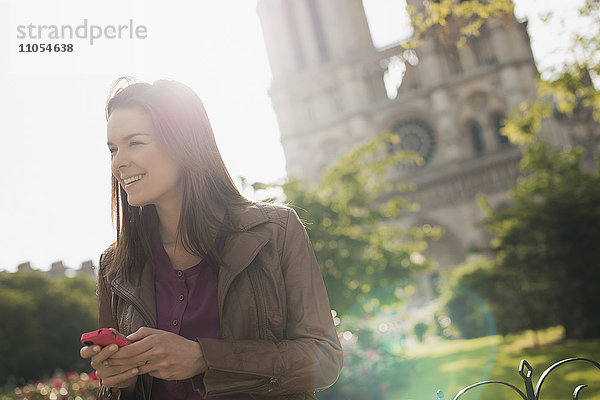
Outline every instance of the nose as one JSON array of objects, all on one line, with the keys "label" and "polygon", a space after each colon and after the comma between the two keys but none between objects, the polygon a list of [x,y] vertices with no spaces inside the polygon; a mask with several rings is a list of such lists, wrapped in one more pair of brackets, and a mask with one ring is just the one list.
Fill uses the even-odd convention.
[{"label": "nose", "polygon": [[118,150],[113,153],[113,157],[111,161],[112,168],[115,172],[130,165],[130,161],[125,153],[121,150]]}]

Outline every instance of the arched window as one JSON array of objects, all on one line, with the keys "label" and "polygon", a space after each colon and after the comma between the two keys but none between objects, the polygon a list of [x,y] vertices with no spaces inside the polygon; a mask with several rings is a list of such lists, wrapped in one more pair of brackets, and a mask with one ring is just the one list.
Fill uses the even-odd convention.
[{"label": "arched window", "polygon": [[478,123],[473,121],[468,124],[468,130],[470,137],[473,150],[476,155],[483,153],[484,149],[484,145],[482,133],[482,129]]},{"label": "arched window", "polygon": [[478,65],[492,65],[497,63],[497,59],[494,53],[494,48],[492,44],[489,32],[483,28],[479,35],[480,36],[475,36],[469,39],[470,48],[475,58]]},{"label": "arched window", "polygon": [[329,57],[326,41],[324,33],[321,19],[319,13],[318,7],[315,0],[308,0],[308,6],[314,33],[316,37],[321,61],[327,61]]},{"label": "arched window", "polygon": [[445,50],[446,60],[447,61],[449,70],[451,74],[459,74],[463,72],[463,68],[459,50],[457,46],[452,44],[448,44],[450,45],[445,46]]},{"label": "arched window", "polygon": [[510,145],[510,141],[507,136],[506,136],[501,133],[501,129],[505,126],[504,122],[505,118],[504,115],[498,114],[493,117],[492,123],[496,136],[496,137],[500,146],[506,146]]}]

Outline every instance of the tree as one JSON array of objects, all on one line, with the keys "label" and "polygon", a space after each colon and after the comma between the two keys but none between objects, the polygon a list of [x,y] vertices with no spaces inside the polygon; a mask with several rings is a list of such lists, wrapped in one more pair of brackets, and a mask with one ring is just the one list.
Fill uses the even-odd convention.
[{"label": "tree", "polygon": [[[600,337],[600,328],[593,283],[600,278],[600,255],[593,239],[599,235],[600,186],[599,172],[582,169],[583,148],[555,148],[545,142],[544,119],[553,118],[586,127],[576,140],[591,149],[597,148],[600,116],[600,93],[594,86],[600,74],[600,1],[586,0],[579,13],[591,23],[592,31],[577,36],[574,40],[570,59],[546,72],[547,79],[539,79],[537,96],[509,113],[502,132],[514,143],[521,147],[523,154],[521,165],[522,179],[511,192],[511,204],[505,210],[492,210],[483,200],[482,205],[488,216],[484,224],[495,236],[491,246],[493,260],[469,262],[453,274],[447,295],[446,309],[453,316],[456,327],[466,336],[478,331],[485,332],[485,326],[477,326],[472,317],[482,310],[468,293],[475,294],[488,304],[501,333],[514,332],[525,329],[537,329],[558,323],[564,325],[568,337]],[[407,45],[417,45],[429,34],[438,40],[462,46],[472,36],[476,36],[488,18],[505,18],[512,13],[512,1],[508,0],[432,1],[420,8],[409,8],[415,28],[415,38]],[[595,154],[587,154],[589,160]]]},{"label": "tree", "polygon": [[506,18],[514,13],[514,4],[512,0],[433,0],[424,2],[420,6],[408,5],[407,9],[413,28],[413,36],[402,45],[407,48],[415,48],[422,44],[426,37],[433,37],[442,42],[463,46],[469,38],[479,35],[481,29],[487,19],[492,17],[499,18]]},{"label": "tree", "polygon": [[581,167],[580,162],[584,153],[583,149],[554,149],[543,142],[527,146],[522,163],[522,171],[530,174],[520,182],[512,192],[512,204],[504,210],[494,211],[488,208],[487,226],[496,237],[491,245],[496,259],[496,267],[502,279],[510,279],[514,282],[507,289],[507,294],[520,295],[522,308],[530,307],[529,313],[545,313],[549,322],[556,317],[565,328],[567,337],[600,337],[600,321],[597,308],[597,289],[594,283],[600,281],[600,249],[596,243],[600,233],[600,171],[588,172]]},{"label": "tree", "polygon": [[4,383],[7,378],[12,377],[18,382],[39,378],[44,375],[48,375],[58,368],[65,370],[81,370],[89,368],[89,363],[79,357],[79,338],[82,332],[89,331],[95,328],[97,319],[95,284],[91,279],[85,277],[67,278],[50,278],[41,272],[20,272],[14,273],[0,272],[0,314],[3,318],[3,322],[0,326],[0,384]]},{"label": "tree", "polygon": [[[439,237],[443,233],[438,229],[404,228],[399,226],[397,220],[406,212],[419,207],[402,198],[401,194],[412,188],[408,185],[388,180],[390,168],[410,158],[421,163],[413,152],[403,151],[388,152],[389,143],[400,140],[396,134],[384,133],[359,146],[326,170],[320,183],[313,185],[293,180],[281,185],[287,203],[294,208],[306,225],[328,292],[332,307],[342,314],[355,304],[364,302],[371,293],[377,292],[377,301],[383,303],[394,301],[397,287],[408,283],[415,271],[424,270],[430,265],[422,255],[428,237]],[[265,188],[262,184],[254,183],[254,189]]]},{"label": "tree", "polygon": [[494,236],[491,245],[492,259],[468,262],[451,274],[444,289],[446,309],[456,327],[465,338],[492,333],[486,327],[483,303],[489,306],[499,333],[504,334],[530,329],[536,330],[558,324],[565,328],[566,337],[573,338],[600,337],[600,320],[597,308],[597,289],[595,283],[600,281],[600,249],[596,243],[600,233],[600,169],[592,172],[580,167],[584,149],[556,149],[541,141],[526,145],[521,165],[524,176],[511,192],[511,204],[504,209],[494,210],[481,198],[481,204],[487,214],[484,224]]}]

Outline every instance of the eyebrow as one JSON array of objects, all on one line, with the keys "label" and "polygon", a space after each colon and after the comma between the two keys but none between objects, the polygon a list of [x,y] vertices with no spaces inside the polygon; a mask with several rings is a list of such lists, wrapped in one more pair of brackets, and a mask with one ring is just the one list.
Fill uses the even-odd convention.
[{"label": "eyebrow", "polygon": [[[151,136],[151,135],[144,133],[132,133],[134,134],[130,134],[124,137],[123,140],[126,141],[130,139],[135,136],[141,135],[146,136]],[[108,140],[107,145],[113,145],[113,143],[109,141]]]}]

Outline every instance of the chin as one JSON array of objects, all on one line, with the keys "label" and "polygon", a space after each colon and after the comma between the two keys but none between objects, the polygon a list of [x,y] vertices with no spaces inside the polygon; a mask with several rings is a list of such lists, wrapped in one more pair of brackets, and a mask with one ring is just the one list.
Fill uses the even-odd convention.
[{"label": "chin", "polygon": [[129,197],[127,199],[128,204],[133,207],[140,207],[144,206],[148,204],[148,202],[141,201],[140,199],[137,199]]}]

